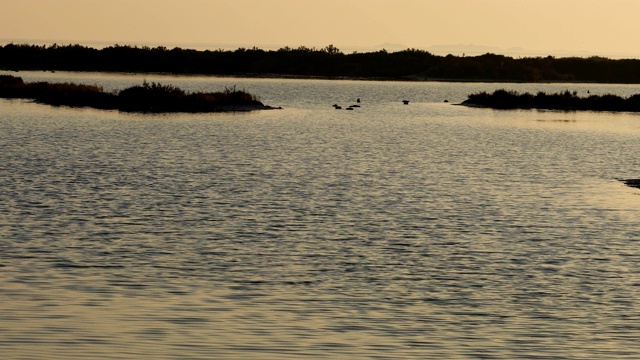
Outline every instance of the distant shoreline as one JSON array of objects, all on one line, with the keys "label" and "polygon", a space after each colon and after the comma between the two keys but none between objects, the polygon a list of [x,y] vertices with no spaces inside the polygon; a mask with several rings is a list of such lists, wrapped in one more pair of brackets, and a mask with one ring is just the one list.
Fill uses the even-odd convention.
[{"label": "distant shoreline", "polygon": [[640,84],[640,59],[621,59],[615,60],[594,56],[586,58],[573,57],[557,58],[551,56],[515,58],[489,53],[477,56],[438,56],[423,50],[409,49],[395,52],[381,51],[345,54],[332,45],[321,49],[304,47],[270,50],[240,48],[236,50],[199,50],[159,47],[152,48],[116,45],[98,49],[77,45],[59,46],[55,44],[48,46],[8,44],[0,47],[0,69],[8,71],[62,71],[119,73],[156,73],[177,75],[228,76],[252,78],[292,78],[307,79],[466,82],[553,83],[601,83]]},{"label": "distant shoreline", "polygon": [[[298,75],[278,74],[254,74],[254,73],[222,75],[211,74],[158,72],[132,72],[110,71],[74,70],[60,70],[60,72],[79,73],[116,74],[143,75],[178,76],[203,76],[220,77],[244,79],[275,79],[324,80],[367,81],[378,81],[417,82],[465,83],[495,83],[518,84],[615,84],[634,85],[623,83],[602,83],[590,81],[572,81],[568,80],[564,81],[543,81],[529,82],[525,81],[504,79],[500,80],[490,79],[480,79],[464,78],[460,79],[450,78],[416,78],[412,77],[394,78],[359,77],[341,76]],[[0,69],[0,71],[8,73],[14,73],[18,75],[22,72],[49,72],[54,73],[57,71],[49,70],[12,70]]]}]

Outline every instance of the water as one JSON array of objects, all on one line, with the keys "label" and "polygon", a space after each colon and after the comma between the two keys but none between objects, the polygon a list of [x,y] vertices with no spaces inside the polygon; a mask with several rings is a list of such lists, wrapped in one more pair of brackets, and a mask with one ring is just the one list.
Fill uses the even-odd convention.
[{"label": "water", "polygon": [[[497,111],[453,106],[473,91],[503,89],[632,94],[639,89],[626,85],[564,84],[480,84],[251,79],[20,72],[25,80],[76,81],[117,89],[146,80],[174,84],[189,90],[219,90],[231,85],[260,95],[264,102],[284,110],[246,113],[145,115],[93,110],[48,107],[21,100],[0,100],[0,349],[5,359],[417,359],[579,359],[640,357],[639,191],[625,186],[615,179],[639,177],[640,116],[633,114],[533,111]],[[353,111],[334,111],[332,104],[350,105],[359,96],[362,107]]]}]

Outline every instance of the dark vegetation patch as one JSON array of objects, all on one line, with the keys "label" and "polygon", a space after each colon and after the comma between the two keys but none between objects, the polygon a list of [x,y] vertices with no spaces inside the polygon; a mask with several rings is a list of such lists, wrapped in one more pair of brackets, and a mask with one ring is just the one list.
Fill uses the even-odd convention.
[{"label": "dark vegetation patch", "polygon": [[627,98],[609,94],[607,95],[593,95],[586,97],[579,97],[576,92],[572,93],[568,91],[551,94],[540,92],[534,95],[529,93],[522,94],[514,91],[503,90],[497,90],[492,93],[483,92],[469,95],[462,105],[484,107],[496,109],[543,109],[573,111],[577,110],[600,111],[617,111],[640,112],[640,94],[633,95]]},{"label": "dark vegetation patch", "polygon": [[640,188],[640,179],[623,179],[625,180],[621,180],[625,185],[636,188]]},{"label": "dark vegetation patch", "polygon": [[255,95],[232,88],[227,88],[221,92],[203,93],[205,92],[188,93],[181,89],[171,85],[165,85],[145,82],[141,85],[130,87],[120,91],[106,92],[100,86],[69,83],[55,83],[41,82],[25,83],[22,78],[9,75],[0,75],[0,97],[7,98],[21,98],[32,99],[37,102],[57,106],[86,107],[133,112],[207,112],[230,111],[243,111],[263,109],[271,109],[258,101]]}]

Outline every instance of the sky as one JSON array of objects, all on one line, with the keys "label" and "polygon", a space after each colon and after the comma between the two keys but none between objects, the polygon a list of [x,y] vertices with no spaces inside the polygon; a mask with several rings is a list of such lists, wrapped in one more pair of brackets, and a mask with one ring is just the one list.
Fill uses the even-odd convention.
[{"label": "sky", "polygon": [[566,55],[640,58],[640,43],[635,40],[640,33],[640,0],[18,0],[0,0],[0,42],[78,44],[89,46],[123,44],[193,48],[220,48],[257,47],[265,49],[303,46],[321,48],[331,44],[346,53],[354,51],[395,50],[414,48],[429,50],[435,53],[457,53],[467,51],[468,55],[490,52],[511,55]]}]

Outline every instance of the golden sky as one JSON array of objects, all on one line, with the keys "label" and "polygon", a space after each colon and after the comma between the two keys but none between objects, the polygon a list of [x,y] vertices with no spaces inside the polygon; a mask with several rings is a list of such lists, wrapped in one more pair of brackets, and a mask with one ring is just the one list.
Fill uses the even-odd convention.
[{"label": "golden sky", "polygon": [[393,44],[424,49],[437,45],[473,45],[499,48],[505,51],[517,47],[530,51],[556,55],[565,52],[586,53],[608,56],[619,54],[633,54],[640,58],[640,43],[635,41],[640,32],[640,0],[0,0],[0,41],[18,43],[36,40],[57,40],[63,43],[92,43],[156,45],[222,44],[263,47],[297,46],[320,47],[332,44],[344,51],[358,47],[370,48],[385,44]]}]

